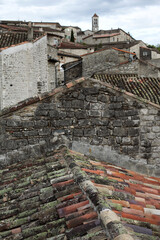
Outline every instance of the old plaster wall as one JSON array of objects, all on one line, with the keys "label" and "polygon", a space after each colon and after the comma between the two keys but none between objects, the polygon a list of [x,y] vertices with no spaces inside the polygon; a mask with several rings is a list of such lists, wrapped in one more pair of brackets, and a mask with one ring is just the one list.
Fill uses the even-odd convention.
[{"label": "old plaster wall", "polygon": [[85,77],[91,76],[93,74],[98,71],[104,71],[109,68],[115,65],[119,64],[118,52],[114,50],[110,50],[111,49],[107,50],[99,51],[89,54],[87,54],[81,57],[83,58],[82,65],[82,75]]},{"label": "old plaster wall", "polygon": [[96,81],[85,80],[82,84],[77,84],[68,90],[65,86],[60,88],[58,93],[41,101],[25,107],[18,111],[0,117],[0,164],[8,164],[15,161],[22,161],[30,157],[34,158],[49,154],[53,149],[60,136],[62,136],[63,141],[71,148],[86,154],[95,156],[103,160],[141,172],[155,175],[159,175],[160,157],[159,159],[160,147],[160,108],[144,103],[121,92],[100,84]]},{"label": "old plaster wall", "polygon": [[160,69],[158,67],[154,66],[153,65],[146,62],[140,61],[139,60],[138,74],[139,76],[146,77],[156,77],[154,78],[160,77]]},{"label": "old plaster wall", "polygon": [[19,45],[11,47],[0,52],[0,56],[1,60],[0,65],[2,78],[1,79],[1,104],[0,109],[7,107],[25,99],[35,95],[43,92],[48,91],[48,73],[47,50],[47,40],[45,35],[44,37],[35,42],[26,43]]}]

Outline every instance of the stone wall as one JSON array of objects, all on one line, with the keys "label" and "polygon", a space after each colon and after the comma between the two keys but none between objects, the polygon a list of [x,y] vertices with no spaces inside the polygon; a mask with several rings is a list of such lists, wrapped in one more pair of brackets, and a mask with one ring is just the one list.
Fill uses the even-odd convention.
[{"label": "stone wall", "polygon": [[47,95],[41,96],[42,101],[35,99],[31,99],[29,103],[38,102],[31,105],[26,106],[19,110],[12,113],[10,108],[9,113],[0,117],[0,164],[7,164],[14,161],[21,161],[31,157],[35,157],[48,154],[53,150],[55,142],[58,141],[58,136],[62,136],[63,140],[67,143],[70,148],[86,154],[95,156],[102,160],[134,170],[158,176],[159,172],[160,160],[159,156],[160,150],[160,107],[148,103],[142,102],[122,92],[115,88],[113,89],[104,83],[100,83],[95,80],[85,80],[80,84],[78,80],[73,83],[69,83],[63,87],[54,90],[54,92]]},{"label": "stone wall", "polygon": [[133,73],[134,74],[138,74],[139,68],[139,62],[137,61],[131,61],[133,62],[128,62],[124,63],[111,67],[107,69],[107,73],[111,73],[118,74],[118,73],[123,74]]},{"label": "stone wall", "polygon": [[156,77],[154,78],[160,77],[160,68],[157,67],[145,61],[145,62],[140,60],[139,62],[138,75],[144,77]]},{"label": "stone wall", "polygon": [[64,71],[64,83],[68,82],[74,79],[76,79],[82,77],[82,60],[78,60],[80,61],[76,61],[69,63],[63,65]]},{"label": "stone wall", "polygon": [[2,78],[0,79],[1,83],[1,104],[0,109],[7,107],[25,99],[34,96],[38,93],[41,93],[49,90],[48,87],[48,72],[47,49],[47,40],[45,35],[44,37],[34,42],[23,43],[23,44],[7,48],[0,52],[0,60],[1,58],[0,64],[1,74]]},{"label": "stone wall", "polygon": [[104,71],[109,68],[118,64],[119,64],[118,52],[114,50],[107,49],[107,50],[98,51],[90,54],[85,54],[87,55],[81,56],[83,57],[82,68],[82,76],[87,77],[93,75],[95,72]]},{"label": "stone wall", "polygon": [[105,49],[107,50],[98,51],[92,54],[88,54],[83,56],[83,63],[82,68],[83,66],[82,76],[86,77],[90,77],[91,76],[95,73],[98,72],[102,72],[104,71],[110,73],[110,72],[115,73],[125,73],[123,74],[130,73],[138,73],[138,62],[128,62],[129,56],[129,55],[127,52],[123,51],[118,51],[111,49]]}]

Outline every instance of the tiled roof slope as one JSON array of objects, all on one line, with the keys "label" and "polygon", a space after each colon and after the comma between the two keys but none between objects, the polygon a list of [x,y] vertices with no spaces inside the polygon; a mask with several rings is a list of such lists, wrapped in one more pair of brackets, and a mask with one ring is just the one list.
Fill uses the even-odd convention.
[{"label": "tiled roof slope", "polygon": [[[150,177],[143,175],[137,173],[120,167],[115,166],[105,162],[101,162],[95,159],[90,159],[87,157],[75,154],[75,162],[80,168],[83,171],[87,174],[93,185],[97,190],[101,200],[101,204],[103,208],[110,209],[119,216],[122,224],[124,226],[130,231],[130,235],[132,235],[133,239],[159,239],[160,233],[160,178]],[[110,227],[114,225],[114,223],[110,222],[107,227],[109,232]],[[116,235],[115,227],[112,233]],[[96,197],[91,201],[96,202]],[[118,223],[117,226],[118,229]]]},{"label": "tiled roof slope", "polygon": [[63,42],[57,47],[60,49],[87,49],[87,46],[85,45],[80,44],[71,42]]},{"label": "tiled roof slope", "polygon": [[0,239],[16,239],[39,240],[43,239],[52,240],[68,240],[73,239],[82,240],[128,240],[135,239],[158,240],[160,232],[159,223],[160,225],[160,184],[160,179],[141,175],[131,171],[92,159],[81,154],[68,150],[64,147],[61,147],[50,156],[37,160],[30,160],[13,164],[0,171],[1,182],[0,189]]},{"label": "tiled roof slope", "polygon": [[[0,48],[10,47],[11,45],[15,45],[23,42],[28,41],[28,34],[26,33],[4,33],[0,34]],[[33,39],[35,39],[41,36],[43,34],[41,33],[34,33]]]},{"label": "tiled roof slope", "polygon": [[156,78],[138,77],[137,75],[119,74],[94,74],[93,77],[94,78],[103,82],[105,82],[131,93],[138,96],[138,97],[142,98],[159,105],[160,103],[160,78]]},{"label": "tiled roof slope", "polygon": [[73,178],[73,175],[67,165],[65,160],[66,148],[54,152],[53,156],[44,159],[34,160],[28,160],[28,162],[9,165],[8,168],[0,171],[1,182],[0,187],[0,239],[18,239],[37,240],[46,239],[51,240],[60,239],[58,240],[67,239],[82,239],[78,237],[83,235],[84,239],[95,239],[90,237],[96,235],[100,239],[105,240],[106,236],[100,225],[100,221],[97,214],[93,209],[87,198]]}]

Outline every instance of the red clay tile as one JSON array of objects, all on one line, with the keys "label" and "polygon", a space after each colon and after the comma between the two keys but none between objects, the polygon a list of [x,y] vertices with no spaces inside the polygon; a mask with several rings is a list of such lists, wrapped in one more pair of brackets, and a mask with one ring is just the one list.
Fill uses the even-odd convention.
[{"label": "red clay tile", "polygon": [[145,204],[146,203],[144,198],[139,197],[135,197],[135,201],[144,203]]},{"label": "red clay tile", "polygon": [[76,212],[77,208],[82,207],[80,206],[84,206],[88,204],[89,204],[89,200],[88,200],[75,204],[71,205],[57,210],[60,218],[64,217],[64,216],[74,212]]},{"label": "red clay tile", "polygon": [[147,197],[145,193],[140,192],[136,192],[135,196],[138,197],[146,199],[145,198]]},{"label": "red clay tile", "polygon": [[138,210],[143,211],[144,209],[141,205],[131,204],[130,203],[130,208]]},{"label": "red clay tile", "polygon": [[159,191],[155,189],[147,187],[142,187],[142,189],[143,191],[148,193],[155,194],[159,195]]},{"label": "red clay tile", "polygon": [[92,211],[92,212],[86,214],[79,217],[75,218],[71,220],[66,223],[68,228],[73,228],[80,225],[86,221],[86,220],[90,220],[96,218],[97,218],[97,213]]},{"label": "red clay tile", "polygon": [[127,187],[126,187],[123,189],[127,192],[131,193],[132,195],[136,195],[136,191],[134,189]]},{"label": "red clay tile", "polygon": [[75,193],[62,197],[61,197],[56,200],[63,202],[61,201],[66,201],[72,199],[76,196],[80,195],[82,192],[77,192],[79,193]]},{"label": "red clay tile", "polygon": [[11,230],[12,234],[17,234],[21,233],[21,228],[19,227],[20,228],[16,228]]},{"label": "red clay tile", "polygon": [[110,190],[114,191],[114,187],[109,185],[105,185],[94,183],[94,186],[99,187],[106,188]]},{"label": "red clay tile", "polygon": [[122,211],[125,213],[136,215],[143,217],[144,217],[144,212],[140,210],[133,209],[129,208],[122,208]]},{"label": "red clay tile", "polygon": [[107,179],[115,180],[119,182],[124,182],[124,180],[119,178],[107,176],[109,178]]},{"label": "red clay tile", "polygon": [[83,171],[91,173],[98,174],[96,175],[104,174],[104,171],[98,170],[92,170],[84,168],[82,168]]},{"label": "red clay tile", "polygon": [[158,185],[159,187],[159,182],[157,181],[155,181],[151,179],[144,178],[143,182],[146,183],[154,185]]},{"label": "red clay tile", "polygon": [[67,181],[66,181],[53,184],[51,185],[55,188],[57,188],[66,186],[72,184],[70,183],[74,183],[74,179],[72,179]]},{"label": "red clay tile", "polygon": [[122,173],[114,172],[112,172],[112,176],[115,177],[119,177],[121,179],[125,179],[126,180],[130,179],[130,177]]},{"label": "red clay tile", "polygon": [[156,199],[156,200],[160,200],[160,196],[158,195],[153,194],[149,193],[146,193],[146,197]]},{"label": "red clay tile", "polygon": [[157,220],[155,220],[151,218],[147,218],[138,216],[139,215],[130,214],[122,212],[122,214],[121,214],[123,218],[127,218],[139,221],[144,222],[149,222],[147,223],[158,225],[158,224]]},{"label": "red clay tile", "polygon": [[152,215],[152,218],[158,222],[159,222],[160,225],[160,216],[158,215]]},{"label": "red clay tile", "polygon": [[74,84],[71,82],[66,84],[67,88],[71,88]]},{"label": "red clay tile", "polygon": [[110,199],[111,202],[115,203],[120,204],[124,207],[130,207],[130,203],[128,201],[120,200]]}]

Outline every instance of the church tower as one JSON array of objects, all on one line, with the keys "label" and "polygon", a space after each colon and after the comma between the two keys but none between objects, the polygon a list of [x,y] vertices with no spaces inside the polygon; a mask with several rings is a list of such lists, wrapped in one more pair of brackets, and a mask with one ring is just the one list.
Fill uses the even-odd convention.
[{"label": "church tower", "polygon": [[95,32],[99,30],[99,18],[97,14],[95,13],[92,18],[92,31]]}]

